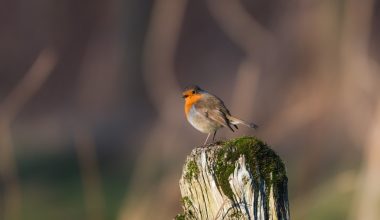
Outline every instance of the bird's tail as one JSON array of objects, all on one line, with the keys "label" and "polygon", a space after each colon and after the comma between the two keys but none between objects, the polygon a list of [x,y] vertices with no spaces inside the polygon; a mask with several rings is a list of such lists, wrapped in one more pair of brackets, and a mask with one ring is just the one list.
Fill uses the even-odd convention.
[{"label": "bird's tail", "polygon": [[235,125],[240,124],[242,124],[248,127],[256,129],[258,128],[258,125],[257,125],[253,123],[249,123],[242,120],[234,117],[232,116],[227,116],[231,123],[231,124]]}]

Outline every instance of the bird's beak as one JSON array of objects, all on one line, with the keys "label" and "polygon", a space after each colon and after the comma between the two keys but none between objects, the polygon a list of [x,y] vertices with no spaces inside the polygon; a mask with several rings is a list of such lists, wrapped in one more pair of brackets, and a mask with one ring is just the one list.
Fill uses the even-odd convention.
[{"label": "bird's beak", "polygon": [[189,95],[184,95],[186,94],[182,95],[182,98],[187,98],[188,96]]}]

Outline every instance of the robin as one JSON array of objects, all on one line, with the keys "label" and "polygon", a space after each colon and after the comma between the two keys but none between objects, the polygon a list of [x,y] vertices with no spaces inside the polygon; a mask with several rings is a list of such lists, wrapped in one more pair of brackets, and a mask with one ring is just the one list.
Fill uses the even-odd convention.
[{"label": "robin", "polygon": [[256,124],[252,123],[248,123],[240,119],[233,117],[225,106],[222,100],[214,95],[211,94],[206,91],[195,85],[196,86],[190,86],[185,88],[182,94],[185,100],[185,104],[184,106],[186,118],[193,127],[202,132],[208,134],[204,144],[205,145],[211,133],[213,133],[213,142],[218,129],[223,127],[227,127],[234,132],[234,128],[238,130],[238,124],[241,124],[251,128],[259,128]]}]

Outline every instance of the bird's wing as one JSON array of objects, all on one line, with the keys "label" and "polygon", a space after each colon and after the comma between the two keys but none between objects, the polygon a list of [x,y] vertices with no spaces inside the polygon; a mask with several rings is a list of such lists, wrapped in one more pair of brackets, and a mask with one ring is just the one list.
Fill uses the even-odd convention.
[{"label": "bird's wing", "polygon": [[229,120],[228,121],[227,115],[231,115],[230,114],[228,110],[220,99],[214,96],[209,95],[201,99],[194,104],[196,109],[200,112],[204,114],[205,116],[211,120],[216,122],[225,127],[227,127],[234,131]]}]

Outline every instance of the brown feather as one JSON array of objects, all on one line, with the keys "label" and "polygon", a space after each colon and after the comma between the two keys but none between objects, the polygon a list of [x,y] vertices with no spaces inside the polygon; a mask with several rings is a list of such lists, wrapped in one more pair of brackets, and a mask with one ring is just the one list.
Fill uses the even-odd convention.
[{"label": "brown feather", "polygon": [[194,104],[197,110],[205,113],[209,119],[210,119],[225,127],[227,127],[231,130],[234,131],[234,129],[230,126],[232,125],[227,116],[230,116],[229,110],[225,107],[224,103],[218,97],[208,94],[203,94],[203,97],[200,99]]}]

